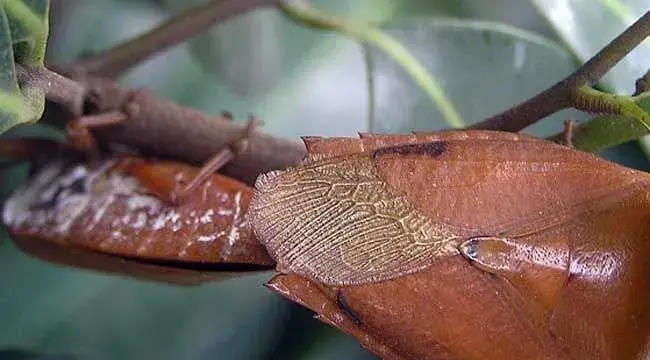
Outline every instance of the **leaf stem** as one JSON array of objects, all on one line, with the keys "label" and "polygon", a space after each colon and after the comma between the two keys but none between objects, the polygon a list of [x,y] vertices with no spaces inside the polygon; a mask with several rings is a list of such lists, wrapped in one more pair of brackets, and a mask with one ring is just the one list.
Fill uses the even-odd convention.
[{"label": "leaf stem", "polygon": [[362,42],[369,43],[385,53],[404,69],[429,96],[434,104],[439,108],[445,121],[452,127],[463,127],[463,120],[453,105],[447,98],[442,88],[428,72],[424,66],[414,57],[395,39],[369,24],[353,19],[333,15],[310,6],[305,0],[281,0],[278,5],[289,17],[298,22],[305,25],[337,32],[348,35]]},{"label": "leaf stem", "polygon": [[364,45],[362,48],[363,57],[365,65],[366,73],[366,81],[368,89],[368,105],[367,128],[370,132],[374,131],[373,127],[375,115],[375,106],[376,104],[374,87],[375,85],[373,73],[373,64],[371,60],[371,56],[370,49]]},{"label": "leaf stem", "polygon": [[514,107],[468,127],[470,129],[499,130],[517,132],[529,126],[547,116],[558,111],[575,105],[573,102],[580,88],[586,85],[592,85],[631,51],[650,35],[650,10],[639,19],[582,66],[573,73],[548,89]]}]

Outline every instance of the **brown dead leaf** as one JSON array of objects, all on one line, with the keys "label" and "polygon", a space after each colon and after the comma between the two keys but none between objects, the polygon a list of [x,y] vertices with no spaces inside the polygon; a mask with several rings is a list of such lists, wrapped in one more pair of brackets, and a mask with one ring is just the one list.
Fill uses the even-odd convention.
[{"label": "brown dead leaf", "polygon": [[3,211],[3,222],[15,242],[24,250],[37,257],[62,264],[160,281],[192,284],[234,275],[243,271],[262,270],[273,266],[274,262],[252,234],[248,220],[248,206],[252,193],[251,188],[235,180],[216,174],[179,206],[173,206],[163,201],[138,179],[119,169],[128,165],[128,169],[142,169],[160,181],[167,179],[171,182],[190,179],[198,172],[197,168],[177,162],[122,158],[115,158],[94,164],[56,160],[51,162],[38,172],[6,201]]}]

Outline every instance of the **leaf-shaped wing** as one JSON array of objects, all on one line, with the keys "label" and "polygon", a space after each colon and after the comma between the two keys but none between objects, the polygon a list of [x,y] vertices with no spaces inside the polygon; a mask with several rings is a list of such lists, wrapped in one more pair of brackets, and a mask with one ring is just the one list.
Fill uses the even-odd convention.
[{"label": "leaf-shaped wing", "polygon": [[408,200],[382,181],[370,157],[362,154],[346,157],[345,161],[335,158],[310,164],[291,171],[273,172],[260,177],[256,184],[256,192],[251,204],[251,214],[254,231],[280,266],[298,274],[312,278],[329,285],[346,285],[385,280],[417,271],[429,265],[439,256],[459,254],[456,245],[459,240],[450,228],[427,217],[410,204]]}]

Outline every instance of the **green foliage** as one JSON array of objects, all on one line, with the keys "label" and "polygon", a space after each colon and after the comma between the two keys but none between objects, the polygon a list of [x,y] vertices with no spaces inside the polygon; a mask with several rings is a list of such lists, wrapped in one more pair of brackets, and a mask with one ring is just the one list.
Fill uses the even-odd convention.
[{"label": "green foliage", "polygon": [[43,66],[48,30],[48,20],[49,0],[3,0],[0,4],[0,134],[17,124],[38,121],[44,109],[44,94],[42,90],[32,87],[19,87],[16,71],[16,63],[27,66]]},{"label": "green foliage", "polygon": [[[501,23],[484,21],[419,18],[409,21],[393,22],[384,26],[384,30],[403,44],[444,87],[446,96],[460,112],[463,118],[470,124],[502,111],[550,86],[565,74],[574,70],[576,66],[572,58],[563,48],[540,36]],[[438,109],[414,83],[410,76],[397,64],[380,51],[370,48],[371,91],[374,97],[370,130],[385,133],[401,133],[413,130],[431,130],[445,128]],[[552,116],[549,120],[534,129],[537,133],[554,131],[567,114],[561,113]]]},{"label": "green foliage", "polygon": [[342,34],[350,36],[362,42],[380,50],[393,61],[400,66],[403,71],[409,74],[412,79],[438,108],[445,122],[451,127],[459,128],[465,126],[462,119],[453,105],[446,97],[444,91],[436,80],[432,77],[424,66],[396,39],[376,27],[361,21],[325,12],[311,6],[306,1],[295,0],[281,6],[287,15],[300,23],[328,30],[334,30]]}]

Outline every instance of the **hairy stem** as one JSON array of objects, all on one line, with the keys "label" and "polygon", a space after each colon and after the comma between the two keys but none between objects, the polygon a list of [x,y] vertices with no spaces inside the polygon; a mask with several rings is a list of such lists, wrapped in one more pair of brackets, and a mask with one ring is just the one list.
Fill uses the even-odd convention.
[{"label": "hairy stem", "polygon": [[472,125],[467,128],[472,129],[499,130],[517,132],[529,126],[545,117],[562,109],[574,106],[573,100],[581,87],[587,85],[592,85],[631,51],[650,35],[650,10],[628,28],[576,71],[550,88],[516,106],[483,121]]},{"label": "hairy stem", "polygon": [[606,93],[594,89],[588,86],[582,86],[575,91],[573,102],[574,108],[588,112],[609,114],[612,115],[620,115],[639,122],[650,130],[650,116],[641,107],[636,104],[634,97],[624,96]]},{"label": "hairy stem", "polygon": [[[604,93],[600,93],[588,87],[586,92],[593,92],[591,98],[599,98],[600,104],[595,106],[604,106],[613,108],[612,112],[619,115],[609,115],[597,116],[585,123],[574,127],[572,141],[575,148],[586,151],[597,152],[650,134],[650,93],[644,92],[631,98]],[[550,136],[547,140],[561,142],[563,133]],[[618,98],[622,98],[622,102],[617,104]]]},{"label": "hairy stem", "polygon": [[82,59],[61,67],[67,72],[114,78],[155,54],[180,43],[204,31],[212,26],[233,16],[264,6],[271,6],[275,4],[276,0],[214,0],[171,18],[167,21],[148,32],[100,53]]}]

